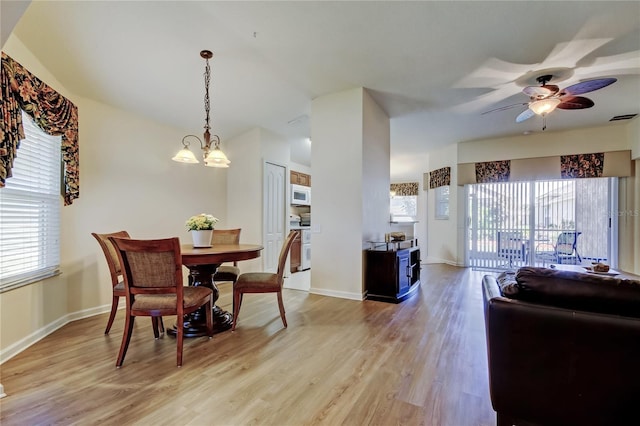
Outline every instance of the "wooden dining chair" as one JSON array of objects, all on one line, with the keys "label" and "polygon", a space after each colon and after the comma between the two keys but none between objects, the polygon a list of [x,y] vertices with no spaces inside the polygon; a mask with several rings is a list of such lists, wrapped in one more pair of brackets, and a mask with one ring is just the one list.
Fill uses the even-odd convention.
[{"label": "wooden dining chair", "polygon": [[[90,233],[98,242],[103,252],[110,272],[112,288],[112,301],[110,314],[104,334],[108,334],[112,326],[118,308],[119,298],[125,296],[124,283],[122,279],[122,273],[116,251],[113,245],[109,239],[110,237],[123,238],[130,238],[128,231],[120,231],[116,232],[103,234]],[[162,317],[153,316],[152,322],[155,339],[165,332]]]},{"label": "wooden dining chair", "polygon": [[235,329],[244,293],[277,293],[277,297],[280,314],[284,327],[287,327],[287,323],[285,313],[282,296],[282,289],[283,285],[285,264],[294,240],[299,232],[293,229],[285,240],[279,255],[278,268],[276,273],[262,272],[254,272],[244,273],[239,276],[234,286],[233,291],[234,308],[232,330],[236,330]]},{"label": "wooden dining chair", "polygon": [[[235,229],[214,229],[213,233],[212,242],[214,245],[239,244],[240,238],[241,228]],[[235,283],[240,274],[240,270],[237,265],[237,261],[230,265],[220,265],[213,277],[214,282],[229,281]]]},{"label": "wooden dining chair", "polygon": [[187,287],[183,286],[182,259],[179,238],[140,240],[110,237],[116,251],[123,272],[126,303],[126,314],[124,334],[116,365],[118,367],[122,366],[130,342],[135,316],[157,316],[176,315],[177,365],[182,366],[184,329],[184,316],[192,313],[201,307],[205,306],[207,334],[211,339],[213,335],[213,322],[212,315],[213,293],[210,288],[202,286]]}]

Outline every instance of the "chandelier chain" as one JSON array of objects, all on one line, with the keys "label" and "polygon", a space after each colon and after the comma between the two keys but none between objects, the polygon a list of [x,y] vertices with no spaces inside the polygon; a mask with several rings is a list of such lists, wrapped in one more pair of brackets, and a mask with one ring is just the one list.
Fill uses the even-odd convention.
[{"label": "chandelier chain", "polygon": [[205,108],[206,115],[205,122],[205,127],[204,125],[205,130],[210,130],[210,99],[209,95],[210,75],[210,68],[209,61],[210,60],[206,59],[206,64],[204,76],[205,88],[204,104]]}]

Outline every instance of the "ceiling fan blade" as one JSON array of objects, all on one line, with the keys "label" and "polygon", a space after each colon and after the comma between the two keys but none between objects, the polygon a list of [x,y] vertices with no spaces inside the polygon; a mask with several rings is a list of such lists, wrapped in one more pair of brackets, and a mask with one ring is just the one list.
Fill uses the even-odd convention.
[{"label": "ceiling fan blade", "polygon": [[597,79],[589,80],[577,83],[573,85],[569,86],[562,90],[562,95],[576,95],[586,93],[600,89],[605,87],[616,82],[618,80],[615,78],[603,78],[601,79]]},{"label": "ceiling fan blade", "polygon": [[527,108],[526,110],[519,114],[516,118],[516,122],[519,123],[524,121],[534,116],[535,114],[531,109]]},{"label": "ceiling fan blade", "polygon": [[585,97],[577,96],[566,96],[561,98],[561,103],[557,105],[557,108],[568,110],[575,109],[582,109],[589,108],[594,106],[594,102],[590,99]]},{"label": "ceiling fan blade", "polygon": [[481,115],[482,115],[494,112],[501,111],[509,109],[520,106],[528,105],[528,103],[521,103],[523,102],[515,104],[508,105],[490,110],[481,113]]}]

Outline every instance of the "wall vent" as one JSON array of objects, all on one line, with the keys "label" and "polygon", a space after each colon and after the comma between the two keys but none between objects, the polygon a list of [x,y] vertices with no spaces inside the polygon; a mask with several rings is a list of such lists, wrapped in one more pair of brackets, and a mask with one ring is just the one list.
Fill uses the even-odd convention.
[{"label": "wall vent", "polygon": [[637,114],[627,114],[625,115],[620,115],[612,117],[609,121],[616,121],[625,120],[629,120],[637,116]]}]

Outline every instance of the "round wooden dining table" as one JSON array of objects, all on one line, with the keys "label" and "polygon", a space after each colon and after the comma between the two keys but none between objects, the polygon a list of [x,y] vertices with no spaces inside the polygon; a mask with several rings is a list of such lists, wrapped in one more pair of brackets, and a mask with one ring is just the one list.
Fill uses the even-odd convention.
[{"label": "round wooden dining table", "polygon": [[[213,279],[216,269],[223,263],[253,259],[260,257],[263,246],[252,244],[216,244],[206,248],[195,248],[190,244],[182,244],[181,248],[182,264],[189,269],[189,286],[204,286],[213,289],[213,311],[214,333],[218,333],[230,329],[233,321],[232,313],[223,310],[215,304],[219,296],[219,291]],[[184,337],[206,336],[206,323],[204,307],[184,318]],[[169,334],[175,334],[175,330],[168,329]]]}]

